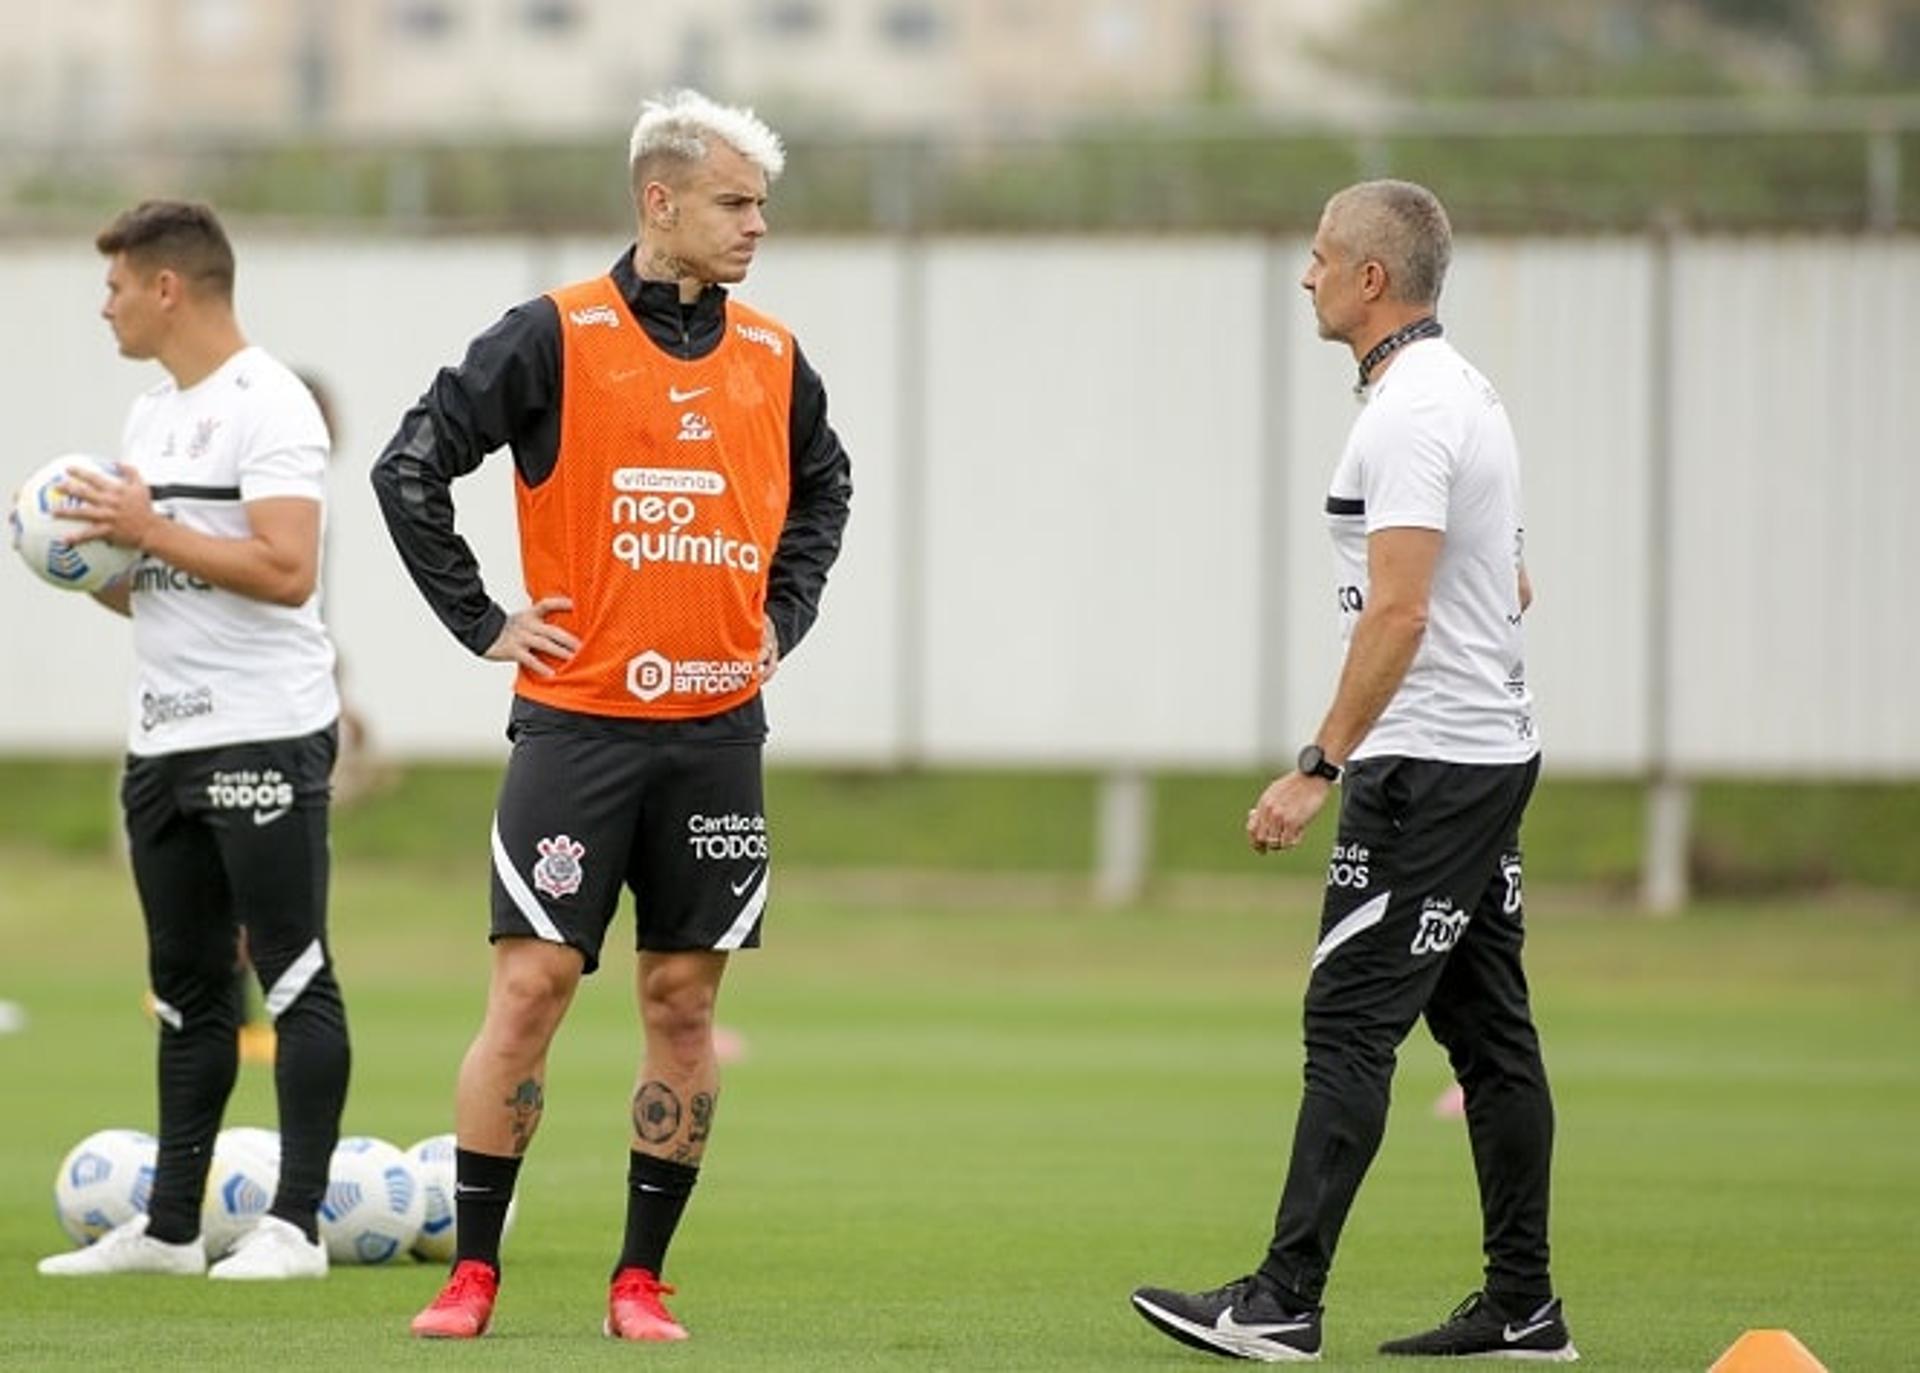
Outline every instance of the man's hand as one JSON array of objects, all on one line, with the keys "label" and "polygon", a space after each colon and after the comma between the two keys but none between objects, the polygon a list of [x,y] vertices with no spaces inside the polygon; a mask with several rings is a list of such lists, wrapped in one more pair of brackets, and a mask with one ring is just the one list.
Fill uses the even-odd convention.
[{"label": "man's hand", "polygon": [[123,462],[115,467],[119,478],[109,477],[87,467],[69,467],[65,475],[66,485],[80,500],[71,515],[85,523],[72,542],[81,543],[103,539],[112,544],[144,550],[155,526],[165,519],[153,507],[150,489],[136,469]]},{"label": "man's hand", "polygon": [[1331,782],[1294,770],[1270,782],[1248,815],[1246,829],[1251,847],[1258,853],[1289,849],[1300,843],[1305,831],[1322,808],[1331,790]]},{"label": "man's hand", "polygon": [[540,598],[529,606],[510,614],[499,635],[483,656],[489,660],[512,662],[539,677],[553,677],[554,669],[545,659],[563,662],[571,659],[581,646],[578,637],[561,627],[547,622],[545,616],[572,609],[573,602],[563,595]]},{"label": "man's hand", "polygon": [[759,680],[762,685],[771,680],[777,671],[780,663],[780,648],[777,632],[771,618],[763,620],[763,637],[758,662]]}]

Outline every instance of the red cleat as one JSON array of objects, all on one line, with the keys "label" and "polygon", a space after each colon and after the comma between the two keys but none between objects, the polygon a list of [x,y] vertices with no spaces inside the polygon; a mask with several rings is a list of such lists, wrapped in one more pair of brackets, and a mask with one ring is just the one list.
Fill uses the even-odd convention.
[{"label": "red cleat", "polygon": [[499,1285],[499,1273],[487,1263],[476,1260],[464,1260],[457,1263],[442,1290],[432,1303],[412,1319],[411,1334],[423,1338],[472,1339],[483,1335],[488,1328]]},{"label": "red cleat", "polygon": [[662,1342],[685,1340],[689,1334],[664,1307],[660,1296],[676,1292],[672,1286],[661,1283],[654,1273],[644,1268],[630,1267],[619,1271],[612,1280],[609,1296],[608,1314],[602,1332],[615,1339]]}]

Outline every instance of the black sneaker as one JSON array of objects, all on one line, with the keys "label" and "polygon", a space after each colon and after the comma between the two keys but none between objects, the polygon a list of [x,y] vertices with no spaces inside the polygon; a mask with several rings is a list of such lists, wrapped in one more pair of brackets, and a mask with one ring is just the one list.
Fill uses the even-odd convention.
[{"label": "black sneaker", "polygon": [[1544,1303],[1523,1319],[1507,1320],[1481,1292],[1475,1292],[1463,1301],[1442,1325],[1425,1332],[1381,1344],[1381,1354],[1422,1356],[1489,1357],[1558,1362],[1576,1362],[1579,1354],[1572,1343],[1559,1298]]},{"label": "black sneaker", "polygon": [[1207,1292],[1187,1293],[1145,1286],[1132,1293],[1132,1305],[1149,1324],[1181,1343],[1219,1356],[1262,1362],[1318,1361],[1321,1345],[1321,1313],[1318,1308],[1302,1312],[1289,1312],[1272,1292],[1249,1276]]}]

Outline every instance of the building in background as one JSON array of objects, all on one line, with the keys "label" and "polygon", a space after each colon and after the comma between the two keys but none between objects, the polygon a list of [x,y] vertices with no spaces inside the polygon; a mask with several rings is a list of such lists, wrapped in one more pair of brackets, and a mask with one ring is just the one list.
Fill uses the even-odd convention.
[{"label": "building in background", "polygon": [[95,145],[186,137],[459,138],[465,135],[568,138],[626,124],[641,93],[683,83],[760,105],[781,120],[843,132],[1036,133],[1088,118],[1235,101],[1270,109],[1303,109],[1353,96],[1354,86],[1316,63],[1315,44],[1351,21],[1357,6],[1332,0],[89,0],[8,0],[9,34],[0,40],[0,121],[27,141]]}]

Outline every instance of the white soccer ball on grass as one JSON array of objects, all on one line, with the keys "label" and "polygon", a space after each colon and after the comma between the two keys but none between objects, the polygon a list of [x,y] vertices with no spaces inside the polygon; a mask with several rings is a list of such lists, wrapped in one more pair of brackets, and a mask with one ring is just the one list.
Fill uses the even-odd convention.
[{"label": "white soccer ball on grass", "polygon": [[62,1229],[79,1246],[89,1245],[109,1231],[148,1210],[157,1157],[157,1141],[152,1135],[132,1129],[110,1128],[90,1134],[73,1147],[62,1160],[54,1185],[55,1210]]},{"label": "white soccer ball on grass", "polygon": [[280,1138],[276,1131],[255,1127],[238,1126],[222,1130],[217,1137],[208,1174],[201,1216],[202,1241],[209,1261],[220,1259],[269,1210],[277,1187],[280,1162]]},{"label": "white soccer ball on grass", "polygon": [[22,483],[8,518],[12,544],[29,569],[49,584],[65,589],[89,592],[98,591],[128,571],[140,556],[138,550],[98,540],[71,542],[85,524],[70,514],[79,501],[66,474],[69,468],[84,468],[118,480],[117,465],[86,454],[65,454],[43,465]]},{"label": "white soccer ball on grass", "polygon": [[319,1231],[331,1261],[337,1264],[382,1264],[409,1252],[418,1239],[425,1213],[425,1194],[410,1162],[397,1146],[374,1137],[352,1136],[340,1139],[330,1161],[328,1185],[319,1210]]},{"label": "white soccer ball on grass", "polygon": [[[429,1262],[451,1262],[456,1249],[457,1217],[454,1202],[456,1175],[456,1136],[450,1132],[419,1140],[406,1151],[422,1189],[425,1200],[424,1218],[419,1236],[411,1249],[415,1257]],[[517,1207],[517,1197],[509,1201],[503,1227],[503,1236],[511,1231]]]}]

